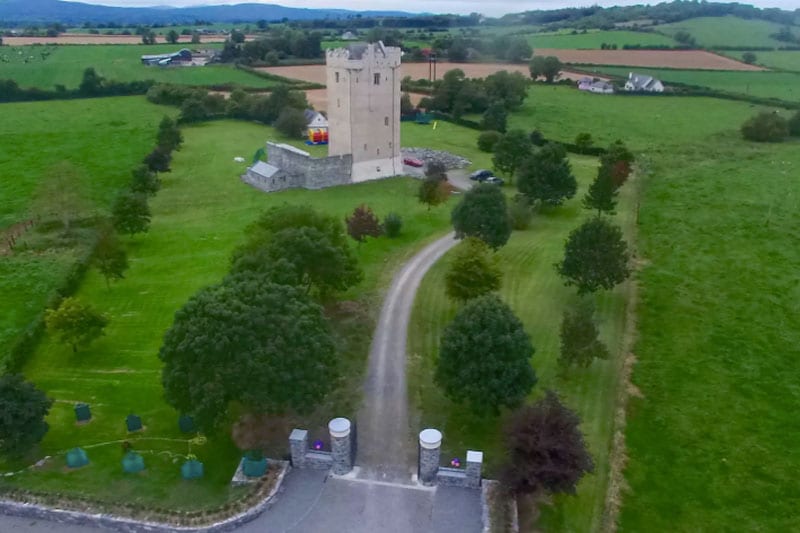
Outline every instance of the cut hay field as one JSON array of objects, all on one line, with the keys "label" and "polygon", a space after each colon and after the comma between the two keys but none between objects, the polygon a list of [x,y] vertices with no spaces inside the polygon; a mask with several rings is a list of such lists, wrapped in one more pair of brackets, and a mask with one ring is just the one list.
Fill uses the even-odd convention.
[{"label": "cut hay field", "polygon": [[583,65],[616,65],[636,67],[659,67],[679,69],[696,69],[746,71],[756,71],[764,69],[756,65],[749,65],[731,58],[701,50],[581,50],[543,49],[534,50],[537,55],[552,55],[558,57],[563,63]]},{"label": "cut hay field", "polygon": [[657,33],[647,32],[621,31],[588,31],[584,33],[571,33],[567,32],[549,33],[537,33],[526,36],[528,41],[534,49],[535,54],[539,53],[538,48],[551,49],[600,49],[602,44],[610,45],[614,44],[621,48],[625,45],[665,45],[672,46],[677,43],[670,37]]},{"label": "cut hay field", "polygon": [[55,85],[64,85],[67,89],[77,88],[81,82],[83,71],[91,66],[102,76],[108,79],[123,82],[150,79],[158,82],[191,85],[210,85],[235,84],[245,87],[268,88],[276,83],[226,65],[213,65],[193,67],[156,67],[141,65],[140,55],[166,53],[178,50],[181,45],[145,45],[49,46],[4,46],[0,48],[0,79],[12,79],[23,87],[35,87],[52,90]]},{"label": "cut hay field", "polygon": [[[792,102],[800,101],[800,73],[767,71],[755,72],[742,72],[726,71],[722,72],[641,68],[637,72],[653,76],[663,81],[667,86],[671,82],[702,86],[734,93],[763,97],[773,97]],[[603,73],[626,77],[631,70],[623,67],[604,67],[597,68]]]},{"label": "cut hay field", "polygon": [[[685,31],[695,38],[698,44],[707,47],[721,46],[752,47],[775,47],[784,46],[788,44],[774,39],[769,36],[781,30],[782,25],[764,20],[750,19],[744,19],[733,16],[725,16],[723,17],[700,17],[669,24],[658,25],[653,27],[654,30],[670,36],[679,31]],[[796,35],[800,35],[800,27],[794,27],[792,32]]]}]

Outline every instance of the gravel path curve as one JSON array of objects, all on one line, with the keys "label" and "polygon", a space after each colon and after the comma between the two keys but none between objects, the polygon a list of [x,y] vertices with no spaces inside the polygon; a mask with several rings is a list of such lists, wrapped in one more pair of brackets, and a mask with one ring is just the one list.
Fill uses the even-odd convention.
[{"label": "gravel path curve", "polygon": [[411,312],[417,290],[424,276],[433,264],[457,243],[452,233],[427,246],[410,260],[395,276],[384,301],[370,350],[368,372],[364,387],[364,403],[358,415],[358,453],[356,462],[381,480],[400,482],[408,480],[416,462],[415,432],[409,427],[406,376],[406,343]]}]

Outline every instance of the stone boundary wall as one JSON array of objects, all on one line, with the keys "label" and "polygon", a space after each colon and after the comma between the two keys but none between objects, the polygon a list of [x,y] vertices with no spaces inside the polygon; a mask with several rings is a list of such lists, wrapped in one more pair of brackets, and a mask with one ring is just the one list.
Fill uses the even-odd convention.
[{"label": "stone boundary wall", "polygon": [[134,519],[99,513],[92,513],[47,507],[37,504],[30,504],[6,500],[0,500],[0,514],[51,521],[55,523],[106,528],[125,533],[139,533],[143,531],[157,533],[214,533],[231,531],[255,519],[264,512],[279,489],[287,472],[291,469],[286,461],[270,461],[281,466],[281,471],[269,495],[260,502],[246,511],[217,523],[206,526],[176,526],[155,522],[139,521]]},{"label": "stone boundary wall", "polygon": [[292,187],[300,187],[308,189],[319,189],[327,187],[351,183],[352,155],[345,155],[320,158],[315,158],[306,152],[288,145],[267,142],[267,155],[268,163],[280,169],[280,173],[287,176],[287,180],[283,183],[279,183],[275,190],[281,190]]}]

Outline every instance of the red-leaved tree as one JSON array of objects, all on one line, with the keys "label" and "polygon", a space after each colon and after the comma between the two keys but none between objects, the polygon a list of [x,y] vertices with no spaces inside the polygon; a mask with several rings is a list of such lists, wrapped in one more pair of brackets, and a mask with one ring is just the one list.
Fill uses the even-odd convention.
[{"label": "red-leaved tree", "polygon": [[354,209],[353,214],[345,218],[348,234],[355,240],[360,243],[364,242],[367,237],[377,237],[383,234],[383,229],[377,217],[371,209],[363,203]]}]

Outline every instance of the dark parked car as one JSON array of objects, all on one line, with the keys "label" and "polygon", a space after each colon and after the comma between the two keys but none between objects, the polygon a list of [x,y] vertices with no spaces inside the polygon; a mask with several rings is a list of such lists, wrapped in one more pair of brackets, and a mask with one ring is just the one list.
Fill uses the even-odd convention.
[{"label": "dark parked car", "polygon": [[474,172],[470,175],[470,180],[482,182],[488,178],[493,177],[493,173],[489,170],[481,169],[483,170],[478,170]]}]

